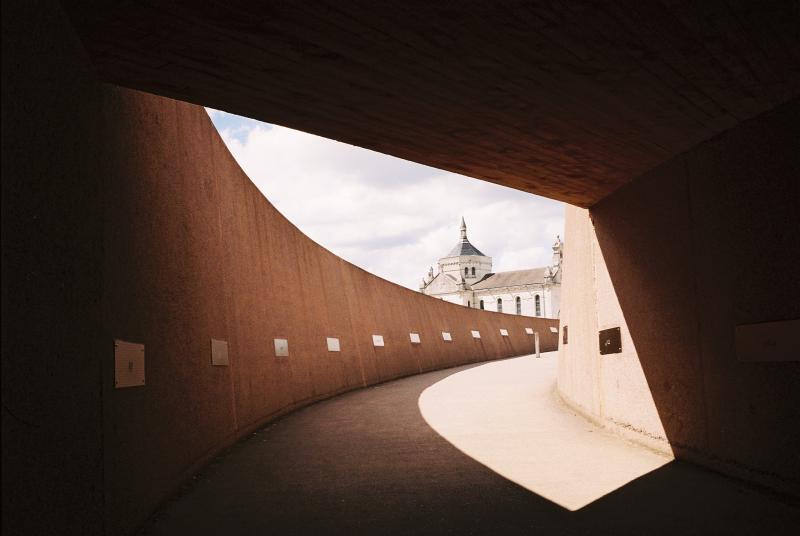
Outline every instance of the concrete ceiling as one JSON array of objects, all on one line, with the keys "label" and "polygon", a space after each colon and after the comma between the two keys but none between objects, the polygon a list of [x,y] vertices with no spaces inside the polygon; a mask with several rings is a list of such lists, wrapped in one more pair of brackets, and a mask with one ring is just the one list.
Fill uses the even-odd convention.
[{"label": "concrete ceiling", "polygon": [[800,94],[800,19],[798,2],[691,1],[383,2],[336,0],[317,2],[67,1],[63,2],[101,77],[106,81],[267,121],[582,206],[590,206],[645,171],[704,140]]}]

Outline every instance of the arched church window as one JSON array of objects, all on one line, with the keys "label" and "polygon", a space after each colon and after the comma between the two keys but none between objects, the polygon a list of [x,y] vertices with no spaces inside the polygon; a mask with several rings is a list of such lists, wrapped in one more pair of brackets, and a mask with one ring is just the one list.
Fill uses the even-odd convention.
[{"label": "arched church window", "polygon": [[541,316],[541,305],[540,296],[536,294],[535,299],[535,316]]},{"label": "arched church window", "polygon": [[484,301],[482,300],[480,300],[479,305],[480,309],[483,310],[484,308]]},{"label": "arched church window", "polygon": [[471,269],[471,275],[474,276],[475,276],[475,269],[473,266]]},{"label": "arched church window", "polygon": [[516,313],[517,315],[521,315],[522,313],[521,303],[521,299],[518,295],[515,300],[516,304]]},{"label": "arched church window", "polygon": [[470,307],[471,309],[471,303],[469,300],[467,305],[469,309]]},{"label": "arched church window", "polygon": [[503,309],[502,298],[498,298],[497,301],[497,312],[502,312]]},{"label": "arched church window", "polygon": [[464,274],[465,276],[469,275],[469,269],[466,267],[465,268],[465,272]]}]

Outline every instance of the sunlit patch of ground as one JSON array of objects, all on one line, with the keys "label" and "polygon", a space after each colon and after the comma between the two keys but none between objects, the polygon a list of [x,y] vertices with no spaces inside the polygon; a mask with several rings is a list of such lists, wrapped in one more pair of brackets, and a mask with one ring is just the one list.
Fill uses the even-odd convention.
[{"label": "sunlit patch of ground", "polygon": [[670,462],[670,458],[636,446],[599,429],[567,409],[559,401],[554,389],[557,370],[557,353],[544,353],[540,359],[530,356],[491,363],[466,370],[450,376],[426,389],[419,398],[419,408],[425,420],[437,433],[464,453],[509,480],[572,511],[579,509],[644,475]]}]

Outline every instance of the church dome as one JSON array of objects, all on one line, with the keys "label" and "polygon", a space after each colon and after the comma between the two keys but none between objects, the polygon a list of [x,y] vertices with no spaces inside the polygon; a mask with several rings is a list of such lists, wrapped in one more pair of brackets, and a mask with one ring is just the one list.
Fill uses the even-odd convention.
[{"label": "church dome", "polygon": [[483,253],[470,243],[467,237],[465,221],[462,216],[461,229],[461,239],[448,254],[447,257],[455,257],[472,255],[477,256],[485,256]]},{"label": "church dome", "polygon": [[463,239],[449,252],[448,257],[453,257],[471,255],[486,256],[480,251],[466,239]]}]

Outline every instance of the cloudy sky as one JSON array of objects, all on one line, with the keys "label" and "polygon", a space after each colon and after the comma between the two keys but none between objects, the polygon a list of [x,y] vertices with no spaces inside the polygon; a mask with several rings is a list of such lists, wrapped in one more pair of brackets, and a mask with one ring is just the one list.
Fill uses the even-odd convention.
[{"label": "cloudy sky", "polygon": [[430,267],[459,241],[460,217],[466,218],[469,240],[485,254],[492,257],[494,272],[529,268],[548,264],[552,253],[550,247],[558,233],[563,237],[564,207],[562,203],[301,132],[209,109],[209,115],[241,167],[279,211],[315,241],[345,259],[381,277],[416,290]]}]

